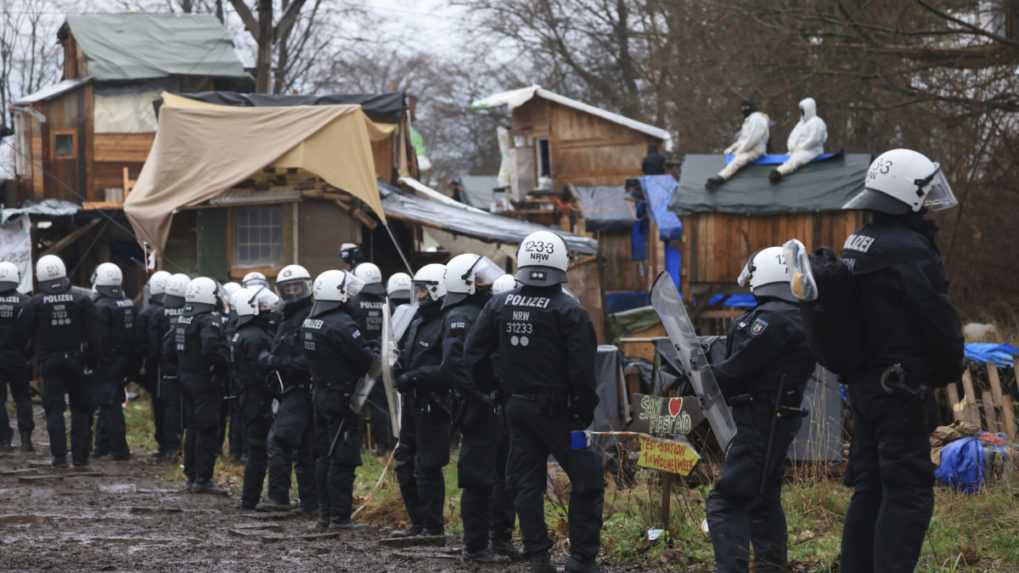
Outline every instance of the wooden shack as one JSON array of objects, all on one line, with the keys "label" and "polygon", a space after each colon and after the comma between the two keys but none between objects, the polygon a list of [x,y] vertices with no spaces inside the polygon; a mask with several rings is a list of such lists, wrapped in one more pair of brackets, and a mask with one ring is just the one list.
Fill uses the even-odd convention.
[{"label": "wooden shack", "polygon": [[864,223],[864,212],[841,210],[842,205],[863,188],[871,155],[839,153],[807,165],[775,186],[768,181],[768,173],[783,156],[768,158],[743,170],[718,190],[711,193],[704,188],[704,181],[722,168],[724,157],[716,155],[687,155],[684,160],[679,186],[673,194],[669,208],[683,221],[681,287],[685,297],[703,308],[712,305],[712,296],[741,292],[734,282],[750,254],[765,247],[782,245],[787,239],[798,238],[810,249],[827,246],[839,251],[847,236]]},{"label": "wooden shack", "polygon": [[56,198],[90,206],[111,206],[123,203],[125,189],[138,174],[150,150],[157,124],[153,105],[161,91],[192,91],[216,89],[243,89],[253,83],[234,52],[228,31],[211,15],[125,14],[69,16],[56,36],[63,50],[62,81],[14,102],[12,109],[16,121],[18,200]]},{"label": "wooden shack", "polygon": [[[597,238],[599,245],[598,275],[603,307],[605,298],[613,293],[645,293],[663,266],[662,250],[654,238],[657,234],[654,221],[645,216],[645,223],[650,225],[642,248],[631,240],[631,229],[638,220],[637,208],[625,186],[627,180],[640,177],[642,164],[651,144],[664,151],[672,147],[671,135],[668,131],[535,86],[531,86],[490,96],[473,104],[474,109],[507,106],[511,111],[509,151],[512,184],[508,194],[514,208],[509,215]],[[604,205],[612,205],[613,214],[595,213]],[[635,250],[644,250],[645,257],[635,260]]]}]

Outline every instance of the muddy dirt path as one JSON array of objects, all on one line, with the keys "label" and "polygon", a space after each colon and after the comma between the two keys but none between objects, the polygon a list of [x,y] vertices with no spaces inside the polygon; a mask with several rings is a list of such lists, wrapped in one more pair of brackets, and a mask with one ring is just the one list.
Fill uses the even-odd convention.
[{"label": "muddy dirt path", "polygon": [[326,571],[423,573],[432,572],[491,571],[522,573],[528,568],[523,564],[476,566],[459,560],[459,539],[447,537],[447,547],[388,548],[377,543],[387,533],[377,528],[332,533],[328,538],[314,536],[313,520],[299,514],[239,512],[236,497],[223,497],[182,493],[180,483],[164,477],[171,474],[168,467],[139,456],[127,462],[93,461],[90,471],[56,470],[49,466],[48,449],[44,444],[33,454],[0,452],[0,570],[9,571],[247,571]]}]

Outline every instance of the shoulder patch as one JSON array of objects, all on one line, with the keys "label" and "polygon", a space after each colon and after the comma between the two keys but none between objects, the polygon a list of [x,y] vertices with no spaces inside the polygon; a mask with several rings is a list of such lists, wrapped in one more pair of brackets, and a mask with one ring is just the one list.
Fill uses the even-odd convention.
[{"label": "shoulder patch", "polygon": [[759,336],[766,330],[768,326],[768,322],[761,318],[757,318],[752,324],[750,328],[750,334],[753,336]]}]

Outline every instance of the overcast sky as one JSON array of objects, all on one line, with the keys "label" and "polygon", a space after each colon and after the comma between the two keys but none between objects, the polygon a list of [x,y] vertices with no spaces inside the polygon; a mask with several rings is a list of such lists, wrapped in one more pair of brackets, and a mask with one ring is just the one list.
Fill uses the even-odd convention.
[{"label": "overcast sky", "polygon": [[464,8],[452,6],[445,0],[421,0],[411,3],[404,0],[367,0],[367,4],[385,22],[389,32],[402,37],[416,47],[425,51],[451,52],[458,48],[470,36],[463,31]]}]

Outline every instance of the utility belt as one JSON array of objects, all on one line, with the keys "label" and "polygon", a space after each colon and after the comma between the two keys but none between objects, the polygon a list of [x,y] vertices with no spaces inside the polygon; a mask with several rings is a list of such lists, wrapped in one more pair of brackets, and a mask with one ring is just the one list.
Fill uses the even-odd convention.
[{"label": "utility belt", "polygon": [[324,380],[312,377],[312,382],[313,388],[319,390],[334,389],[338,389],[351,392],[352,393],[356,385],[356,381],[342,381],[334,379],[328,380]]},{"label": "utility belt", "polygon": [[551,388],[546,389],[542,388],[538,388],[525,392],[512,392],[511,398],[534,403],[538,406],[540,412],[549,415],[553,415],[568,410],[569,406],[569,394],[562,390]]},{"label": "utility belt", "polygon": [[785,393],[776,404],[775,390],[750,393],[744,393],[730,397],[726,400],[734,409],[739,408],[762,407],[774,412],[779,417],[803,416],[807,414],[806,410],[801,408],[802,400],[802,392]]}]

